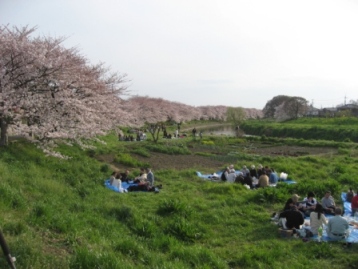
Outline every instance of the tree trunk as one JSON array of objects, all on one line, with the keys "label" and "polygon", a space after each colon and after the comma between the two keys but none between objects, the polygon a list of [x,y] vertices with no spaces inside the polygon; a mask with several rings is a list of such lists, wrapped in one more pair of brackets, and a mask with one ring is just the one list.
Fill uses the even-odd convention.
[{"label": "tree trunk", "polygon": [[0,135],[0,146],[7,146],[8,144],[8,137],[7,132],[8,126],[7,122],[3,119],[1,119],[0,122],[0,126],[1,130]]}]

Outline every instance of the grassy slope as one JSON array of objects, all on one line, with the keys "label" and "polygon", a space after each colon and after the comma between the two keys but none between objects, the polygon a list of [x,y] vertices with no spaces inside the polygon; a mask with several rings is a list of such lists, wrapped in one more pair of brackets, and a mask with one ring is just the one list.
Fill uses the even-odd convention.
[{"label": "grassy slope", "polygon": [[[297,186],[283,186],[273,189],[250,191],[239,185],[219,184],[203,181],[194,176],[194,170],[176,171],[167,170],[155,171],[157,182],[163,184],[164,188],[159,194],[149,193],[136,193],[120,194],[109,191],[103,187],[103,181],[111,172],[106,165],[98,162],[89,155],[111,152],[126,152],[125,143],[118,143],[115,136],[105,137],[107,145],[98,144],[95,151],[83,151],[77,147],[61,146],[59,151],[73,157],[69,161],[45,156],[31,144],[19,142],[0,150],[0,206],[2,214],[0,225],[8,242],[12,255],[16,257],[18,268],[244,268],[357,268],[357,246],[347,249],[336,243],[304,243],[299,240],[285,240],[277,237],[277,228],[268,221],[271,212],[279,210],[290,193],[296,192],[303,195],[311,188],[320,196],[328,186],[336,196],[347,187],[343,184],[356,184],[356,179],[352,177],[357,169],[357,159],[344,151],[340,156],[288,158],[277,157],[273,158],[252,156],[235,152],[229,155],[240,165],[244,162],[261,163],[273,166],[279,171],[284,171],[300,182]],[[225,141],[212,139],[209,145],[225,147]],[[229,149],[238,140],[228,140]],[[0,268],[6,268],[4,259],[0,259]]]},{"label": "grassy slope", "polygon": [[306,139],[321,139],[339,141],[349,141],[358,142],[358,117],[352,117],[348,118],[342,117],[340,118],[301,118],[296,120],[292,120],[284,122],[275,122],[271,120],[249,120],[242,124],[241,127],[247,134],[263,135],[277,137],[292,137]]}]

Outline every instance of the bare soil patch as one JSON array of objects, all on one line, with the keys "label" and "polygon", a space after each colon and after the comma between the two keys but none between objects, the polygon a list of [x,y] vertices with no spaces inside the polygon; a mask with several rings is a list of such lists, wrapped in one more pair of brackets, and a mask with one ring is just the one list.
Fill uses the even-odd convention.
[{"label": "bare soil patch", "polygon": [[[142,162],[149,163],[153,170],[172,169],[180,170],[185,169],[193,169],[203,171],[214,172],[228,164],[222,161],[214,159],[208,156],[202,156],[194,154],[197,152],[207,152],[213,154],[222,155],[224,154],[222,150],[216,152],[212,149],[198,147],[191,149],[192,153],[191,155],[170,155],[156,152],[152,152],[149,157],[145,157],[137,155],[135,157]],[[334,148],[312,147],[284,146],[276,146],[260,144],[255,145],[251,144],[244,144],[227,150],[227,154],[231,151],[238,151],[261,156],[285,156],[289,157],[310,156],[318,155],[323,156],[329,154],[336,154],[338,150]],[[97,159],[110,165],[114,169],[116,168],[121,170],[129,168],[119,164],[113,163],[113,155],[102,155],[97,157]]]}]

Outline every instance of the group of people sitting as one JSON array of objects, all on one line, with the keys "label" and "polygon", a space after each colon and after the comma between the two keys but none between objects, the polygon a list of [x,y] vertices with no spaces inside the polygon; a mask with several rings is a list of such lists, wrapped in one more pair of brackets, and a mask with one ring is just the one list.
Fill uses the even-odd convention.
[{"label": "group of people sitting", "polygon": [[[162,188],[162,185],[155,186],[154,183],[154,175],[151,169],[152,168],[140,168],[140,172],[139,176],[138,176],[133,179],[129,178],[129,170],[127,170],[123,173],[117,172],[113,172],[111,176],[110,177],[110,185],[118,188],[119,192],[136,191],[152,191],[159,192],[159,189]],[[131,185],[126,189],[125,190],[122,186],[122,182],[126,182],[127,183]]]},{"label": "group of people sitting", "polygon": [[221,177],[222,180],[233,183],[240,183],[248,186],[252,189],[257,188],[261,188],[276,184],[279,180],[279,176],[274,169],[267,166],[264,167],[260,164],[256,169],[255,165],[251,165],[250,170],[245,164],[240,171],[236,171],[233,164],[226,168]]},{"label": "group of people sitting", "polygon": [[[327,236],[332,240],[340,240],[345,238],[348,234],[349,224],[347,220],[341,216],[343,213],[341,208],[336,206],[335,200],[332,196],[330,191],[327,191],[319,204],[315,198],[315,194],[313,192],[309,192],[305,198],[301,201],[299,201],[300,196],[293,194],[286,202],[282,212],[278,216],[280,221],[279,222],[284,228],[288,229],[299,230],[305,222],[305,217],[310,217],[309,227],[310,225],[310,233],[312,236],[319,235],[319,231],[323,231],[323,225],[326,225]],[[334,216],[327,219],[325,215],[332,215]]]}]

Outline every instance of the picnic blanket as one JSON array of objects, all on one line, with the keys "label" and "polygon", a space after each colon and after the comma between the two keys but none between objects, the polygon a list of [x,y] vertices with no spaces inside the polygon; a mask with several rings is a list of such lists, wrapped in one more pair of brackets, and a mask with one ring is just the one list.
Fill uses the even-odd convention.
[{"label": "picnic blanket", "polygon": [[346,194],[347,193],[343,192],[341,194],[342,205],[343,204],[344,215],[347,216],[349,215],[350,216],[352,215],[351,202],[348,202],[346,199]]},{"label": "picnic blanket", "polygon": [[[223,172],[222,171],[218,171],[212,174],[203,174],[199,171],[196,171],[196,174],[197,176],[207,180],[220,180]],[[294,184],[298,183],[297,182],[289,178],[285,179],[280,178],[278,182],[279,183]],[[242,172],[238,170],[237,169],[235,173],[238,175]],[[270,185],[273,186],[277,186],[274,184]],[[257,182],[253,182],[256,184],[257,184]]]},{"label": "picnic blanket", "polygon": [[[349,229],[348,232],[349,236],[348,237],[341,240],[341,242],[354,243],[358,243],[358,229],[353,226],[354,225],[349,225]],[[327,236],[327,234],[326,229],[323,229],[323,234],[321,240],[321,241],[326,242],[336,241],[338,240],[333,240]],[[316,241],[318,241],[318,237],[316,234],[312,239]],[[332,217],[334,216],[329,216],[327,217],[328,219]],[[348,221],[349,222],[350,222],[349,218]]]},{"label": "picnic blanket", "polygon": [[[342,191],[341,196],[341,197],[344,209],[344,213],[343,217],[346,218],[349,223],[353,222],[353,217],[351,216],[352,212],[351,207],[351,203],[346,201],[346,193]],[[349,232],[349,236],[341,241],[343,242],[352,243],[358,243],[358,229],[355,228],[354,225],[351,225],[350,224],[348,234]],[[335,241],[328,237],[325,229],[323,229],[323,234],[321,240],[321,241],[326,242]],[[334,216],[325,214],[325,216],[328,220]],[[312,238],[312,240],[317,241],[318,241],[318,239],[317,235]],[[309,217],[306,217],[305,220],[306,223],[309,223]],[[304,226],[304,228],[309,230],[311,228],[308,226]],[[358,223],[358,219],[354,221]]]},{"label": "picnic blanket", "polygon": [[122,182],[122,187],[121,191],[118,187],[110,185],[110,181],[108,178],[106,181],[105,179],[104,186],[107,188],[116,192],[121,193],[128,192],[128,188],[131,186],[136,186],[139,184],[132,183]]}]

